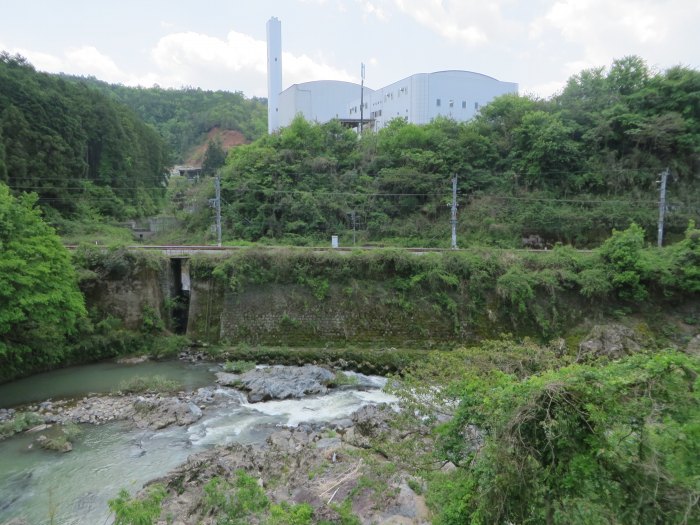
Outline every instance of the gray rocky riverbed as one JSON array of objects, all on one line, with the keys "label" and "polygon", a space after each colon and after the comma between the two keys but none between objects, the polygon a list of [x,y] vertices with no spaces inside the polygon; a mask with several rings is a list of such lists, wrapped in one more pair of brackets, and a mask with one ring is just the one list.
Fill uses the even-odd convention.
[{"label": "gray rocky riverbed", "polygon": [[[106,500],[114,497],[122,487],[133,493],[150,480],[164,476],[201,454],[222,455],[221,450],[251,450],[257,466],[268,453],[279,459],[282,449],[290,458],[318,456],[320,462],[326,461],[325,453],[337,445],[336,460],[344,454],[339,452],[343,447],[353,447],[354,423],[350,417],[359,408],[394,400],[379,390],[384,382],[381,378],[355,375],[354,385],[328,389],[325,394],[305,395],[301,398],[275,399],[252,403],[244,392],[234,388],[216,385],[169,395],[162,394],[90,395],[71,400],[49,400],[26,407],[34,411],[46,426],[31,433],[24,432],[0,443],[0,524],[18,519],[30,524],[47,523],[49,515],[56,525],[82,525],[111,522]],[[39,450],[36,444],[37,436],[70,423],[76,423],[83,431],[75,440],[72,452],[62,453]],[[4,410],[5,418],[13,415],[10,410]],[[293,452],[286,443],[293,443]]]}]

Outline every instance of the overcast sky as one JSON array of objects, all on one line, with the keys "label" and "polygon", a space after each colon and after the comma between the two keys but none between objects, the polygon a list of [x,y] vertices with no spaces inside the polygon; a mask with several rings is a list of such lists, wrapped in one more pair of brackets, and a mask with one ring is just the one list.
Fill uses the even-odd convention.
[{"label": "overcast sky", "polygon": [[678,64],[700,69],[700,0],[245,0],[59,0],[4,0],[0,14],[0,49],[26,56],[38,70],[93,76],[109,82],[130,85],[173,87],[189,86],[243,92],[249,96],[266,96],[266,60],[265,23],[273,15],[282,21],[283,85],[319,79],[359,80],[361,61],[366,63],[366,84],[375,89],[415,73],[454,69],[474,71],[519,84],[521,93],[547,97],[559,90],[570,76],[585,68],[609,66],[613,59],[632,54],[639,55],[659,71]]}]

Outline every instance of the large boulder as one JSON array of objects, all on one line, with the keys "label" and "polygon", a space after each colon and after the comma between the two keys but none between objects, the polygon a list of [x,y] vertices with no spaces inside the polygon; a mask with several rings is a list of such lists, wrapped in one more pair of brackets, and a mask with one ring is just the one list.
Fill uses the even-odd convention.
[{"label": "large boulder", "polygon": [[605,357],[611,359],[617,359],[638,352],[642,349],[642,338],[632,329],[620,324],[609,324],[605,325],[596,325],[579,345],[579,349],[577,357],[577,361],[584,361],[601,357]]},{"label": "large boulder", "polygon": [[242,374],[235,374],[217,373],[217,380],[220,384],[237,387],[248,392],[247,396],[250,403],[277,399],[301,398],[307,395],[324,394],[328,391],[328,384],[334,380],[335,374],[327,369],[312,364],[299,367],[291,366],[276,366],[251,370]]},{"label": "large boulder", "polygon": [[181,425],[191,425],[202,417],[202,410],[194,403],[180,400],[176,398],[148,398],[140,397],[134,403],[134,421],[136,425],[142,428],[147,427],[154,429],[161,429],[174,424]]},{"label": "large boulder", "polygon": [[390,434],[390,429],[389,422],[395,415],[392,409],[386,404],[380,405],[369,405],[362,407],[353,413],[351,417],[353,426],[346,431],[343,435],[343,441],[354,446],[364,448],[370,448],[372,440]]},{"label": "large boulder", "polygon": [[686,347],[685,352],[690,355],[697,357],[700,357],[700,334],[697,334],[689,341]]}]

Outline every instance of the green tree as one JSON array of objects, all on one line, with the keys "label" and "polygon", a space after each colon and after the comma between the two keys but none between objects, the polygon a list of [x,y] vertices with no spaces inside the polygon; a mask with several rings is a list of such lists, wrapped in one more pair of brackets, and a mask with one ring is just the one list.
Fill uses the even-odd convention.
[{"label": "green tree", "polygon": [[541,111],[532,111],[523,117],[522,122],[514,131],[515,143],[510,155],[515,159],[514,165],[524,178],[526,185],[536,188],[553,188],[576,189],[573,181],[568,182],[580,165],[581,161],[577,143],[573,138],[573,130],[565,125],[558,116]]},{"label": "green tree", "polygon": [[224,165],[226,160],[226,154],[219,140],[209,140],[204,156],[202,166],[202,175],[214,175],[218,169]]},{"label": "green tree", "polygon": [[603,260],[607,265],[611,283],[622,299],[638,301],[644,300],[649,294],[643,282],[645,277],[640,255],[644,245],[644,230],[633,222],[627,230],[621,231],[613,230],[612,236],[601,245],[600,254]]},{"label": "green tree", "polygon": [[4,143],[2,139],[2,131],[0,128],[0,182],[5,183],[7,182],[6,156]]},{"label": "green tree", "polygon": [[[103,209],[106,215],[122,218],[155,213],[165,192],[167,177],[165,166],[166,157],[162,141],[155,131],[139,120],[131,110],[98,92],[66,81],[58,77],[38,72],[21,57],[0,53],[0,134],[5,152],[6,181],[15,194],[24,191],[36,193],[43,209],[52,208],[64,217],[76,217],[84,208]],[[91,197],[88,184],[109,189],[109,204],[98,192]]]},{"label": "green tree", "polygon": [[77,286],[77,279],[68,253],[53,230],[42,221],[39,210],[35,207],[36,197],[26,194],[17,199],[12,197],[6,185],[0,183],[0,382],[57,363],[62,356],[65,336],[73,333],[80,318],[85,315],[84,299]]}]

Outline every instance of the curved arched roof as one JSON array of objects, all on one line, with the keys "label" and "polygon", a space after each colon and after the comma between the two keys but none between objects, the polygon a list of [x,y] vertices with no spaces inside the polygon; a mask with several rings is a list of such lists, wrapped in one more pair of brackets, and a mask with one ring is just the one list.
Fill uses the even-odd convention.
[{"label": "curved arched roof", "polygon": [[[337,80],[317,80],[293,84],[286,88],[284,91],[294,88],[304,89],[305,88],[332,88],[341,86],[350,88],[351,87],[359,90],[362,86],[359,84],[352,82]],[[365,86],[364,86],[364,90],[375,91]]]}]

